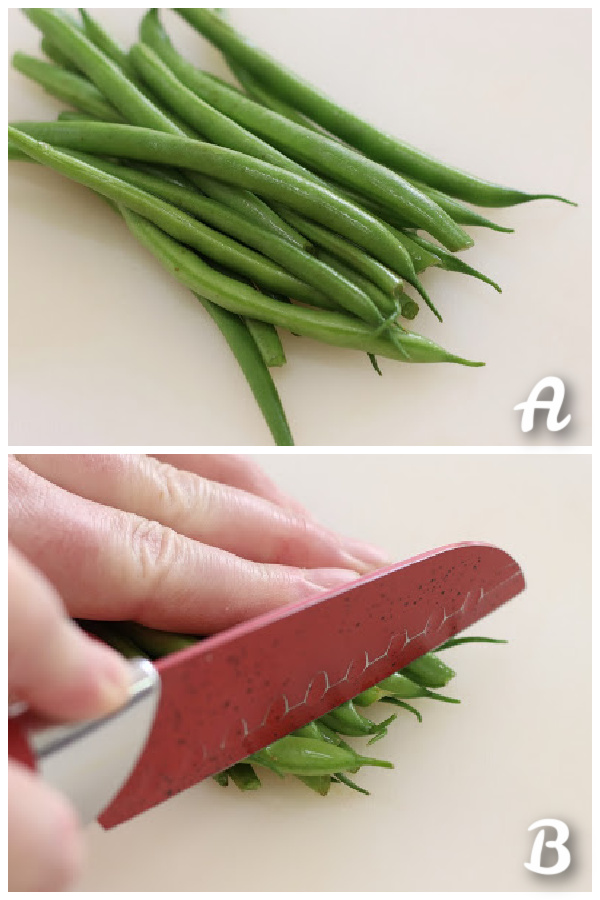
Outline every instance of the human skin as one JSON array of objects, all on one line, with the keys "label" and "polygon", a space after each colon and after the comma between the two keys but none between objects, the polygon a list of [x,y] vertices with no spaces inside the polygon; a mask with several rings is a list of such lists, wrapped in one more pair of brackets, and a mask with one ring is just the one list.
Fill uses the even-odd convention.
[{"label": "human skin", "polygon": [[[88,637],[70,618],[135,620],[151,627],[200,634],[213,632],[290,602],[302,600],[348,582],[388,562],[383,552],[362,542],[342,537],[318,524],[298,502],[284,494],[255,464],[234,455],[38,455],[9,456],[9,639],[8,672],[10,697],[23,701],[40,714],[67,720],[104,715],[126,700],[129,673],[121,657]],[[84,842],[77,817],[67,800],[22,766],[9,759],[9,890],[65,890],[80,870],[84,856]]]}]

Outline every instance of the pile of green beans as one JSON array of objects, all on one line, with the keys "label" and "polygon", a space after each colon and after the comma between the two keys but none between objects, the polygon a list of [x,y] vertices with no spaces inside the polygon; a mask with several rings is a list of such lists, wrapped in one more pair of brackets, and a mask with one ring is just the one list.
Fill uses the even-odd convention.
[{"label": "pile of green beans", "polygon": [[[361,712],[361,708],[370,707],[380,701],[406,709],[422,721],[421,712],[406,701],[427,698],[450,703],[460,703],[458,699],[439,693],[455,676],[455,672],[434,652],[428,652],[377,684],[310,723],[254,753],[245,760],[214,776],[214,780],[223,787],[233,782],[241,791],[257,790],[262,784],[255,768],[265,768],[281,777],[293,776],[321,796],[328,794],[333,784],[340,784],[364,794],[369,794],[349,777],[365,766],[394,768],[391,762],[359,753],[344,737],[367,738],[370,745],[384,737],[390,724],[397,718],[395,714],[377,723]],[[145,657],[154,660],[193,646],[200,641],[201,637],[156,630],[135,622],[112,622],[80,621],[80,625],[127,658]],[[438,651],[470,642],[506,643],[500,640],[475,636],[452,638],[439,647]]]},{"label": "pile of green beans", "polygon": [[102,196],[140,242],[197,298],[219,328],[238,362],[277,445],[295,443],[270,369],[287,362],[278,329],[366,353],[379,374],[378,356],[404,362],[448,362],[475,367],[483,364],[452,353],[404,326],[420,312],[412,288],[438,318],[442,318],[420,279],[431,266],[477,278],[500,291],[498,284],[456,255],[474,244],[464,225],[508,231],[466,205],[503,206],[554,195],[532,195],[494,185],[453,169],[380,132],[339,107],[249,43],[215,9],[174,10],[224,53],[241,90],[194,66],[179,53],[161,23],[158,9],[147,10],[140,23],[139,41],[128,50],[121,48],[87,10],[80,10],[81,19],[56,9],[30,8],[23,12],[42,33],[41,48],[47,62],[16,52],[13,67],[70,106],[53,122],[19,122],[9,126],[9,159],[41,163]]}]

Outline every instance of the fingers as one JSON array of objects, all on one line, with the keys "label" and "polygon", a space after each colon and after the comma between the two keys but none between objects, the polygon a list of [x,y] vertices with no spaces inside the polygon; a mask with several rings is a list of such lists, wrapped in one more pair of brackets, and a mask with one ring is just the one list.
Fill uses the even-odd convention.
[{"label": "fingers", "polygon": [[64,798],[34,775],[19,764],[9,760],[8,767],[8,869],[9,891],[61,891],[67,889],[80,870],[83,860],[84,845],[75,812]]},{"label": "fingers", "polygon": [[264,473],[260,467],[245,457],[234,454],[152,454],[158,460],[216,482],[246,491],[277,505],[307,516],[308,512],[296,499],[287,495]]},{"label": "fingers", "polygon": [[[362,574],[385,564],[385,556],[375,548],[342,538],[300,513],[238,488],[212,481],[191,472],[143,455],[25,455],[16,458],[38,474],[71,492],[102,504],[132,513],[170,528],[182,535],[253,561],[314,568],[323,567],[347,568]],[[238,462],[236,471],[243,471],[249,481],[253,468],[244,469]],[[183,458],[188,461],[204,459],[198,456]]]},{"label": "fingers", "polygon": [[9,534],[12,541],[57,587],[72,616],[94,619],[133,619],[153,627],[200,634],[216,631],[280,606],[318,595],[327,589],[355,580],[357,572],[335,567],[300,568],[269,564],[259,564],[192,540],[161,524],[86,500],[39,477],[15,459],[9,467]]},{"label": "fingers", "polygon": [[50,717],[73,719],[99,716],[109,712],[126,700],[129,683],[129,671],[122,659],[113,651],[90,639],[68,619],[56,591],[18,552],[9,547],[8,558],[8,685],[11,696],[27,703],[33,709]]}]

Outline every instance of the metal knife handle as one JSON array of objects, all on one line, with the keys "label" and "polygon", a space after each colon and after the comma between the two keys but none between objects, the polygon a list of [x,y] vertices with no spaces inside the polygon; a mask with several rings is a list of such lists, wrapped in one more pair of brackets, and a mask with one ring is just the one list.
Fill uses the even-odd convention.
[{"label": "metal knife handle", "polygon": [[9,756],[38,771],[46,781],[67,796],[76,808],[83,824],[94,821],[119,791],[132,771],[145,745],[154,721],[160,695],[160,677],[154,666],[147,659],[134,659],[129,662],[132,677],[128,700],[122,707],[105,717],[66,724],[59,724],[40,719],[20,710],[8,718]]}]

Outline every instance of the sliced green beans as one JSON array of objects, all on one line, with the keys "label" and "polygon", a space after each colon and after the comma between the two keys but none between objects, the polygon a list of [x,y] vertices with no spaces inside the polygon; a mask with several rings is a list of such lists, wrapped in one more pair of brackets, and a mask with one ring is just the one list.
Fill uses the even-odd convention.
[{"label": "sliced green beans", "polygon": [[273,92],[314,121],[372,159],[404,175],[418,180],[451,196],[485,207],[503,207],[543,198],[572,202],[553,194],[529,194],[491,183],[451,167],[413,147],[382,132],[336,104],[310,85],[279,64],[266,53],[255,47],[220,17],[208,9],[191,8],[175,10],[205,37],[230,58],[246,69]]},{"label": "sliced green beans", "polygon": [[455,671],[448,666],[433,653],[427,653],[413,661],[402,669],[402,673],[420,686],[433,689],[444,687],[455,677]]},{"label": "sliced green beans", "polygon": [[370,766],[394,768],[390,762],[365,756],[329,743],[308,738],[289,736],[277,741],[249,757],[249,761],[266,766],[281,774],[291,774],[316,776],[333,774],[360,766]]},{"label": "sliced green beans", "polygon": [[295,123],[257,103],[220,85],[186,62],[174,49],[163,32],[153,11],[142,23],[141,37],[161,56],[182,82],[208,103],[294,160],[352,189],[404,217],[416,227],[423,228],[451,250],[465,249],[473,244],[472,239],[433,201],[400,176],[337,142]]}]

